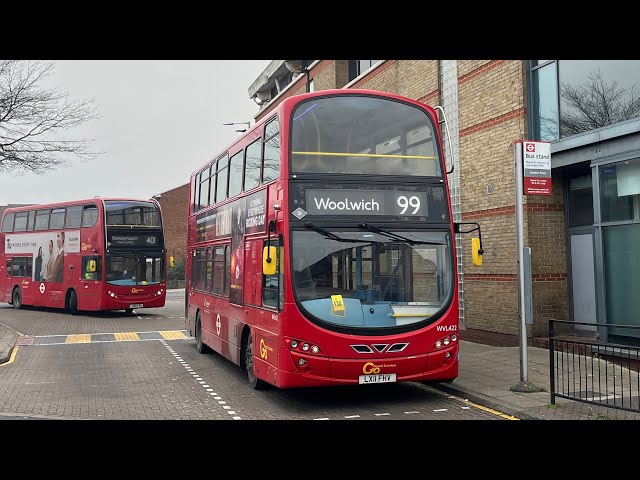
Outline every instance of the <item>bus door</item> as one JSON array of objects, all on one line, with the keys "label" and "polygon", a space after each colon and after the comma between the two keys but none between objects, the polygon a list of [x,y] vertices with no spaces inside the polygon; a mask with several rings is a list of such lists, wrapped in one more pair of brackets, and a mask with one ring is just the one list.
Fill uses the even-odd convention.
[{"label": "bus door", "polygon": [[[219,333],[220,318],[219,304],[210,293],[221,293],[220,286],[213,284],[217,283],[214,272],[214,251],[219,254],[223,249],[220,247],[209,247],[198,249],[194,258],[199,274],[197,282],[197,288],[202,291],[202,305],[200,311],[200,319],[203,331],[202,333],[205,343],[218,352],[222,352],[222,346]],[[215,336],[210,332],[216,332]]]},{"label": "bus door", "polygon": [[101,256],[97,255],[86,255],[82,257],[81,272],[76,272],[75,269],[69,269],[69,275],[75,275],[79,273],[80,281],[80,287],[77,292],[79,309],[89,309],[89,307],[93,307],[97,308],[97,304],[101,290],[101,282],[103,273],[102,268]]},{"label": "bus door", "polygon": [[32,282],[31,278],[33,265],[33,258],[30,256],[15,256],[11,259],[7,259],[5,266],[7,272],[4,276],[4,286],[5,296],[7,300],[11,299],[12,291],[12,286],[17,285],[21,288],[22,300],[23,304],[30,304],[32,303],[30,286]]},{"label": "bus door", "polygon": [[3,263],[0,267],[0,292],[2,295],[0,298],[1,301],[5,302],[9,302],[11,299],[11,290],[12,286],[11,269],[11,258],[7,256],[6,261],[3,259]]},{"label": "bus door", "polygon": [[[281,292],[280,283],[281,277],[280,272],[281,250],[280,243],[277,237],[271,237],[269,241],[263,238],[251,241],[250,249],[246,250],[246,259],[247,273],[245,280],[248,292],[245,292],[245,303],[259,307],[250,309],[255,312],[252,318],[255,325],[272,332],[277,331],[279,316],[277,310],[279,305]],[[263,257],[268,244],[275,253],[271,260],[276,265],[274,274],[264,276],[263,269]]]},{"label": "bus door", "polygon": [[244,285],[244,303],[249,313],[248,318],[250,324],[254,324],[254,319],[256,312],[256,307],[261,306],[260,296],[262,272],[262,253],[263,239],[248,239],[245,243],[245,259],[244,264],[245,268]]}]

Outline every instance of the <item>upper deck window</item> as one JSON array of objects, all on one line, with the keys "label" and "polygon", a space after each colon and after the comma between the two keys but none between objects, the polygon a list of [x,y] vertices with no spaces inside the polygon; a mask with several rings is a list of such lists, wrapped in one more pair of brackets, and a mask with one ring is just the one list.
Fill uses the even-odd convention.
[{"label": "upper deck window", "polygon": [[293,173],[367,174],[377,175],[442,176],[434,126],[426,111],[399,101],[360,95],[311,98],[299,104],[293,112],[291,122],[291,169]]},{"label": "upper deck window", "polygon": [[156,205],[150,202],[136,201],[105,201],[107,226],[132,226],[155,227],[161,227],[160,214]]},{"label": "upper deck window", "polygon": [[14,214],[15,213],[7,213],[4,218],[2,224],[2,232],[10,232],[13,230]]}]

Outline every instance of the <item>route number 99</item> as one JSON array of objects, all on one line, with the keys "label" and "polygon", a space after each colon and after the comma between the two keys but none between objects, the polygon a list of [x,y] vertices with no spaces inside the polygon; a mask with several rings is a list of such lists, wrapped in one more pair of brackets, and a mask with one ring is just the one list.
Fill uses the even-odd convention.
[{"label": "route number 99", "polygon": [[414,208],[412,214],[416,214],[420,208],[420,201],[419,197],[415,196],[409,196],[411,197],[403,196],[399,196],[397,199],[397,205],[403,210],[399,213],[402,215],[410,208]]}]

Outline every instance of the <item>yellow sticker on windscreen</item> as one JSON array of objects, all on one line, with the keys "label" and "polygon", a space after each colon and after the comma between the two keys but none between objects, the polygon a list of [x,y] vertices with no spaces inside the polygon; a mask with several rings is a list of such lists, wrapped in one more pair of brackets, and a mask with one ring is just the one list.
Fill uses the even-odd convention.
[{"label": "yellow sticker on windscreen", "polygon": [[335,316],[345,316],[345,306],[343,300],[342,295],[331,295],[331,314]]}]

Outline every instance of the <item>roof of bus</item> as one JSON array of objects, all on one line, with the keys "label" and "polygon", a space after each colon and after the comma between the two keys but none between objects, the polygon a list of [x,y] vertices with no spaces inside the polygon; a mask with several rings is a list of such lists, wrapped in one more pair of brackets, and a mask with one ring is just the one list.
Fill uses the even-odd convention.
[{"label": "roof of bus", "polygon": [[33,210],[49,208],[54,208],[78,205],[79,204],[95,203],[98,201],[123,201],[142,202],[157,203],[157,201],[150,199],[142,199],[118,197],[101,197],[97,196],[92,198],[79,199],[70,201],[46,203],[47,204],[33,204],[21,206],[10,207],[4,208],[3,215],[7,213]]},{"label": "roof of bus", "polygon": [[215,155],[195,169],[190,176],[191,179],[214,160],[230,150],[238,143],[241,142],[255,130],[263,124],[271,119],[273,115],[291,107],[291,104],[296,103],[308,98],[337,95],[376,95],[398,100],[419,105],[433,111],[432,107],[420,101],[392,93],[383,91],[363,89],[328,89],[318,91],[293,95],[284,99],[271,110],[268,115],[263,118],[241,135],[232,143],[226,146],[227,148],[219,150]]}]

